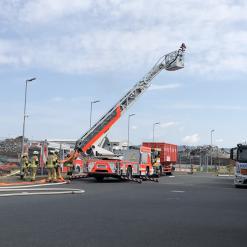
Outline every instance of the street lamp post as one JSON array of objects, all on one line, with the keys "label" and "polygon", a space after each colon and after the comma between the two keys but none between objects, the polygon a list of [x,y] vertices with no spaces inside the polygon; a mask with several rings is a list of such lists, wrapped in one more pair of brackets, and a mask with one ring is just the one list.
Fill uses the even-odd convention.
[{"label": "street lamp post", "polygon": [[96,101],[91,101],[90,114],[90,127],[91,129],[92,115],[92,110],[93,104],[100,102],[100,100],[94,100]]},{"label": "street lamp post", "polygon": [[211,147],[213,144],[213,133],[215,130],[214,129],[210,131],[211,137]]},{"label": "street lamp post", "polygon": [[128,139],[127,146],[129,149],[129,139],[130,125],[130,118],[136,114],[129,114],[128,117]]},{"label": "street lamp post", "polygon": [[160,124],[160,122],[155,122],[157,123],[153,123],[153,143],[154,141],[154,134],[155,126]]},{"label": "street lamp post", "polygon": [[[24,152],[24,148],[25,134],[25,129],[26,117],[27,117],[26,113],[27,97],[27,88],[28,82],[30,82],[36,80],[35,76],[34,78],[28,79],[25,81],[25,92],[24,107],[23,125],[22,138],[21,152],[21,156],[22,156]],[[22,161],[20,167],[21,171],[20,169],[20,174],[22,174]]]},{"label": "street lamp post", "polygon": [[210,165],[211,163],[211,169],[212,167],[212,162],[213,148],[213,132],[216,130],[212,129],[210,132],[211,140],[211,160]]},{"label": "street lamp post", "polygon": [[25,124],[27,115],[26,114],[26,110],[27,94],[27,88],[28,82],[30,82],[34,80],[36,80],[36,78],[32,78],[25,81],[25,93],[24,108],[23,124],[22,140],[21,153],[22,155],[24,151],[24,147],[25,131]]}]

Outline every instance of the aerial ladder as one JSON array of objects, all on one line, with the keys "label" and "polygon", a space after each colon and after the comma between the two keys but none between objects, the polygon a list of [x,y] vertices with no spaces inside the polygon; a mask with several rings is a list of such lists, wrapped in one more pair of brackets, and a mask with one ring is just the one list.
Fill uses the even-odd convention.
[{"label": "aerial ladder", "polygon": [[186,47],[183,42],[179,49],[163,56],[159,59],[149,72],[127,92],[117,103],[84,134],[81,138],[76,141],[75,148],[69,159],[72,160],[77,157],[81,153],[84,155],[93,155],[97,157],[97,145],[107,133],[109,130],[129,108],[145,91],[149,88],[154,77],[156,76],[164,69],[168,71],[175,71],[184,68],[184,55]]}]

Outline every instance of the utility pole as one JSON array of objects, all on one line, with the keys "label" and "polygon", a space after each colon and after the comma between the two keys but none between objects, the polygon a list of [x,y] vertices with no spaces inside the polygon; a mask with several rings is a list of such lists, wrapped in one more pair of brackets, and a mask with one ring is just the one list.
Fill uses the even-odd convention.
[{"label": "utility pole", "polygon": [[[25,81],[25,92],[24,105],[24,109],[23,124],[22,137],[21,152],[21,156],[23,156],[24,150],[25,134],[25,125],[27,116],[26,113],[27,97],[27,88],[28,82],[30,82],[36,80],[35,76],[34,78],[28,79]],[[20,174],[22,177],[22,162],[20,162]]]},{"label": "utility pole", "polygon": [[155,137],[154,139],[154,134],[155,126],[160,124],[160,122],[155,122],[157,123],[153,123],[153,143],[154,141]]},{"label": "utility pole", "polygon": [[213,159],[212,160],[213,152],[213,132],[216,130],[212,129],[210,132],[211,136],[211,161],[210,164],[212,169],[212,165],[213,161],[212,163]]},{"label": "utility pole", "polygon": [[100,102],[100,100],[94,100],[96,101],[91,101],[90,114],[90,127],[91,129],[92,115],[92,110],[93,104]]}]

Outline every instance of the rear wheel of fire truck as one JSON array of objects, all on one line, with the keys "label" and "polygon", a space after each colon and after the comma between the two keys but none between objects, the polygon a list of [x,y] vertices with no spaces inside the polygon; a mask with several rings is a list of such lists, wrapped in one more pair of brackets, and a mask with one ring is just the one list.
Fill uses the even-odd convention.
[{"label": "rear wheel of fire truck", "polygon": [[163,174],[163,170],[161,165],[159,168],[159,175],[162,176]]},{"label": "rear wheel of fire truck", "polygon": [[75,171],[76,173],[80,173],[80,167],[78,166],[76,166]]},{"label": "rear wheel of fire truck", "polygon": [[146,176],[149,177],[150,175],[150,169],[148,165],[146,168]]},{"label": "rear wheel of fire truck", "polygon": [[95,177],[96,181],[99,182],[103,182],[104,178],[105,177],[98,176],[100,177]]},{"label": "rear wheel of fire truck", "polygon": [[132,179],[132,168],[130,165],[127,169],[126,176],[128,179]]}]

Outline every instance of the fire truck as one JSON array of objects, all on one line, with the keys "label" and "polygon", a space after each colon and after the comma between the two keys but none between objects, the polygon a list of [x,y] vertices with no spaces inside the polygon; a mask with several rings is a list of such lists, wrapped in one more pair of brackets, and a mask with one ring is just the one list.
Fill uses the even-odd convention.
[{"label": "fire truck", "polygon": [[235,163],[235,174],[234,181],[235,187],[239,187],[245,185],[247,185],[247,145],[239,144],[238,143],[237,147],[231,149],[230,153],[230,157]]},{"label": "fire truck", "polygon": [[117,159],[89,159],[86,165],[86,171],[89,177],[95,177],[97,181],[103,181],[104,177],[125,178],[130,179],[134,178],[147,177],[154,175],[154,170],[151,161],[151,148],[146,147],[142,146],[140,147],[132,147],[127,150],[122,150],[122,156]]},{"label": "fire truck", "polygon": [[66,161],[67,162],[77,159],[80,154],[89,158],[85,168],[89,176],[94,177],[98,180],[102,180],[103,178],[108,176],[117,177],[127,176],[125,177],[145,175],[148,176],[154,173],[151,162],[151,148],[142,146],[136,150],[136,160],[132,161],[126,158],[128,155],[123,153],[122,155],[117,156],[110,150],[103,148],[102,143],[109,130],[131,106],[150,86],[152,81],[163,69],[169,71],[175,71],[184,68],[184,55],[186,47],[184,43],[183,43],[178,50],[172,52],[161,57],[146,75],[131,88],[121,99],[80,138],[76,142],[74,151]]}]

